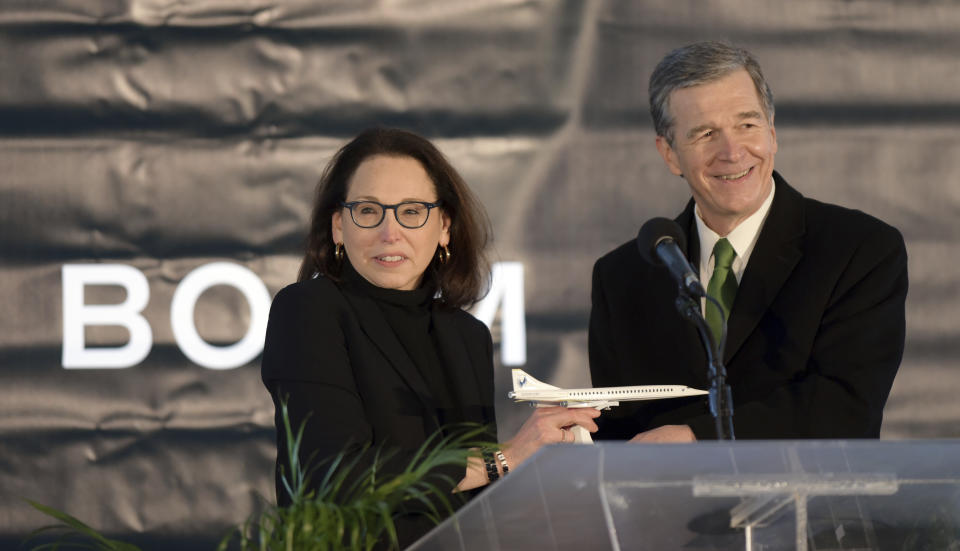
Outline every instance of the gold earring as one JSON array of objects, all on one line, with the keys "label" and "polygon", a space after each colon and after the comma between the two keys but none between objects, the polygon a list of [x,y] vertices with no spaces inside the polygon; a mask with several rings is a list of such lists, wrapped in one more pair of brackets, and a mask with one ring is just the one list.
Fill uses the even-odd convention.
[{"label": "gold earring", "polygon": [[441,250],[438,251],[438,258],[441,264],[444,264],[448,262],[451,256],[451,254],[447,245],[443,245]]},{"label": "gold earring", "polygon": [[344,248],[343,243],[336,243],[334,255],[337,261],[341,261],[344,255]]}]

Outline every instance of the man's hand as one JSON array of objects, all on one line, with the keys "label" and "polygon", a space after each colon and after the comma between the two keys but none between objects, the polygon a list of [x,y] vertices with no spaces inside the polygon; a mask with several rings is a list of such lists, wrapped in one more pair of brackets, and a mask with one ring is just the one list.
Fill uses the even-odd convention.
[{"label": "man's hand", "polygon": [[629,442],[646,443],[684,443],[697,441],[694,434],[688,425],[666,425],[637,434]]}]

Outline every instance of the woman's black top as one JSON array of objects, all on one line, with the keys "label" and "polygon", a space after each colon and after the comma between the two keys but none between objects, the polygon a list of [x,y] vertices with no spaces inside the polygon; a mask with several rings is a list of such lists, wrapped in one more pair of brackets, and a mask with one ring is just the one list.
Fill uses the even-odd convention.
[{"label": "woman's black top", "polygon": [[435,338],[433,311],[437,306],[435,285],[430,281],[415,290],[398,290],[379,287],[366,280],[347,261],[343,271],[344,284],[347,289],[363,294],[373,299],[406,352],[427,383],[435,401],[438,426],[442,426],[467,421],[461,406],[464,402],[458,394],[456,386],[452,384],[448,370],[444,368],[438,352],[438,344]]},{"label": "woman's black top", "polygon": [[[261,366],[262,379],[276,406],[277,446],[277,497],[280,505],[291,502],[280,475],[289,470],[288,444],[281,414],[282,406],[286,402],[293,433],[305,422],[299,456],[302,462],[313,456],[315,463],[343,452],[356,453],[364,442],[396,452],[381,474],[404,468],[440,426],[464,421],[490,427],[488,438],[495,438],[492,341],[488,327],[466,312],[441,305],[430,285],[410,291],[382,289],[370,284],[345,263],[340,282],[323,276],[289,285],[273,298]],[[423,517],[404,517],[396,522],[402,545],[408,544],[431,528]],[[464,475],[463,466],[441,470],[455,483]],[[314,485],[322,478],[322,472],[312,479]]]}]

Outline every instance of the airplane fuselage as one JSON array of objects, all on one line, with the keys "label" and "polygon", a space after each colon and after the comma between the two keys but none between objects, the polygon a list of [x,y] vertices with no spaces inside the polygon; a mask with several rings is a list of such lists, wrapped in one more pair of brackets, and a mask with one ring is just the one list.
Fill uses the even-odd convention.
[{"label": "airplane fuselage", "polygon": [[654,385],[564,389],[541,382],[520,369],[512,369],[513,389],[507,396],[517,401],[527,401],[539,407],[559,406],[576,408],[591,407],[603,409],[618,405],[623,401],[632,401],[687,397],[707,394],[707,392],[682,385]]},{"label": "airplane fuselage", "polygon": [[705,392],[682,385],[649,385],[645,386],[605,388],[554,389],[535,389],[511,391],[508,396],[518,401],[556,402],[559,406],[563,402],[586,402],[609,401],[613,402],[646,400],[701,395]]}]

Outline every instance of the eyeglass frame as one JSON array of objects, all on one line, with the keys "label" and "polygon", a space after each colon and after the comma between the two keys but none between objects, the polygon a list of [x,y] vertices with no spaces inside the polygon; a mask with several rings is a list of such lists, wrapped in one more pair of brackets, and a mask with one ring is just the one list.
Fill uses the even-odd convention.
[{"label": "eyeglass frame", "polygon": [[[442,202],[410,201],[405,201],[394,204],[384,204],[371,200],[359,200],[347,202],[343,201],[340,203],[341,207],[349,209],[351,221],[358,227],[365,229],[372,229],[377,227],[382,224],[386,216],[387,210],[393,210],[396,221],[403,227],[409,229],[418,229],[425,226],[430,216],[432,209],[442,206]],[[398,207],[407,204],[414,204],[421,205],[427,208],[427,214],[422,224],[418,226],[409,226],[403,223],[399,218]],[[353,208],[357,205],[364,203],[372,203],[381,207],[381,216],[377,223],[371,226],[364,226],[357,222],[354,216]]]}]

